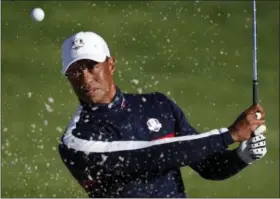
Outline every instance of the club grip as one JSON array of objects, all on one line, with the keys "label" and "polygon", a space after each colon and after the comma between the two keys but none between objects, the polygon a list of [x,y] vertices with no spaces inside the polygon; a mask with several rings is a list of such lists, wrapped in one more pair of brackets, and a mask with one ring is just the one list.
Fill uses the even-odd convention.
[{"label": "club grip", "polygon": [[253,103],[254,105],[258,104],[258,81],[257,80],[253,80]]}]

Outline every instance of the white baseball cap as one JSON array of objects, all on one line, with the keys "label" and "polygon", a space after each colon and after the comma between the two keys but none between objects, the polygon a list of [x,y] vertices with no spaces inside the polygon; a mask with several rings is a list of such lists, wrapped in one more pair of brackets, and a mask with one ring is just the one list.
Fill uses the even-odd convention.
[{"label": "white baseball cap", "polygon": [[66,72],[70,65],[79,60],[83,59],[87,59],[92,60],[98,62],[104,62],[106,59],[106,57],[110,57],[110,52],[107,44],[103,38],[97,34],[93,32],[79,32],[75,34],[66,39],[63,43],[62,48],[62,73],[64,76]]}]

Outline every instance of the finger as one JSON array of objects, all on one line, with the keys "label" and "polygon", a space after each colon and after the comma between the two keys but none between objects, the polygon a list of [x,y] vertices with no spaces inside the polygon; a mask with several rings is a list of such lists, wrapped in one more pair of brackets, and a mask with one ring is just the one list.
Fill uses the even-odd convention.
[{"label": "finger", "polygon": [[250,139],[250,145],[252,143],[256,143],[261,141],[266,140],[266,137],[262,134],[255,136]]},{"label": "finger", "polygon": [[265,125],[261,125],[257,127],[254,131],[254,135],[257,136],[265,133],[266,131],[266,126]]},{"label": "finger", "polygon": [[262,134],[252,137],[249,141],[248,139],[248,144],[256,143],[262,141],[266,140],[266,137]]},{"label": "finger", "polygon": [[263,156],[264,155],[252,155],[252,157],[251,155],[252,159],[257,160],[261,159]]},{"label": "finger", "polygon": [[250,149],[249,151],[250,155],[261,155],[266,154],[267,150],[267,148],[265,147],[261,147],[263,148]]},{"label": "finger", "polygon": [[264,125],[265,125],[265,120],[261,119],[262,120],[254,120],[248,121],[252,124],[250,125],[257,125],[257,127],[255,127],[255,129],[259,126]]},{"label": "finger", "polygon": [[259,142],[251,144],[251,147],[249,148],[254,149],[262,148],[266,146],[266,141],[263,141]]},{"label": "finger", "polygon": [[[253,133],[254,135],[254,131],[260,126],[265,125],[265,120],[255,120],[250,122],[251,128],[252,135]],[[261,127],[261,130],[263,130],[263,127]]]}]

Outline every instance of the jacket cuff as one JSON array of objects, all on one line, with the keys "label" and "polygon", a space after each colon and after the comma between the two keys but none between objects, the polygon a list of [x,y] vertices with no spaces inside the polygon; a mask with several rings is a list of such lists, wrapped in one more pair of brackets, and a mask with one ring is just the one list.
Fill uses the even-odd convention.
[{"label": "jacket cuff", "polygon": [[234,143],[234,141],[228,129],[226,128],[223,128],[219,129],[219,131],[223,139],[226,146],[228,146]]},{"label": "jacket cuff", "polygon": [[239,148],[233,150],[233,157],[235,158],[236,162],[236,164],[240,166],[240,168],[245,168],[247,166],[251,165],[251,163],[247,163],[246,161],[242,160],[242,159],[238,154],[238,149]]}]

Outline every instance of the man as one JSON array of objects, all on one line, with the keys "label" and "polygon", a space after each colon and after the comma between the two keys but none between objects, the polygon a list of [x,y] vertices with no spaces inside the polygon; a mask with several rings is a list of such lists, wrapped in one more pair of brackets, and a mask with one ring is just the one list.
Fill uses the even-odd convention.
[{"label": "man", "polygon": [[[205,179],[214,180],[224,180],[236,174],[254,161],[263,157],[266,153],[264,110],[260,105],[252,106],[242,113],[233,124],[226,128],[222,128],[199,134],[188,122],[182,110],[171,100],[159,92],[144,94],[124,94],[114,83],[113,76],[115,69],[115,60],[110,54],[107,44],[102,37],[93,32],[78,32],[64,41],[62,48],[62,57],[63,65],[62,72],[68,79],[79,100],[79,107],[62,138],[59,147],[59,152],[63,161],[73,176],[87,192],[89,197],[187,197],[180,172],[180,167],[189,166]],[[237,149],[228,150],[228,146],[236,142],[242,143]]]}]

